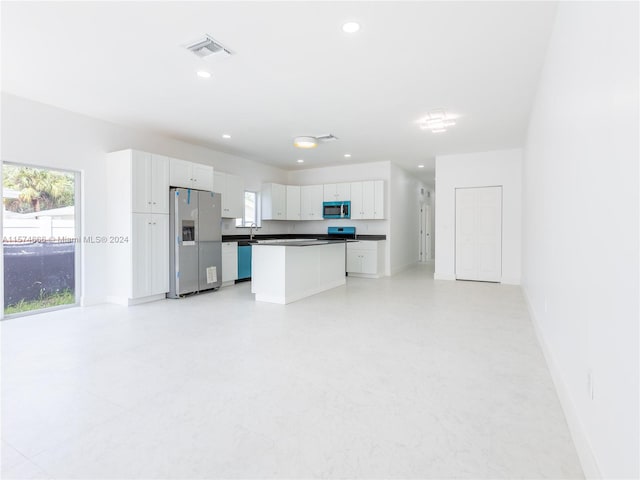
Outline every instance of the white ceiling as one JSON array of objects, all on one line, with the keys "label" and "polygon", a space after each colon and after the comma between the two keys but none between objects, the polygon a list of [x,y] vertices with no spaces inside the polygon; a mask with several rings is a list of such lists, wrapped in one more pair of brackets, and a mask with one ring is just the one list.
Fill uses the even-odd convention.
[{"label": "white ceiling", "polygon": [[[113,122],[143,128],[288,169],[361,162],[391,160],[428,180],[433,176],[434,155],[522,146],[535,90],[555,12],[555,3],[537,2],[239,2],[2,2],[2,89],[7,92]],[[235,52],[232,57],[202,60],[181,47],[206,32]],[[415,122],[436,108],[458,115],[457,125],[441,135],[420,130]],[[293,136],[335,134],[340,140],[307,152],[292,147]],[[346,35],[340,26],[351,19],[361,23],[361,32]],[[205,68],[213,73],[211,80],[197,77],[195,71]],[[223,132],[233,135],[229,141],[221,138]],[[295,163],[298,158],[306,159],[302,167]]]}]

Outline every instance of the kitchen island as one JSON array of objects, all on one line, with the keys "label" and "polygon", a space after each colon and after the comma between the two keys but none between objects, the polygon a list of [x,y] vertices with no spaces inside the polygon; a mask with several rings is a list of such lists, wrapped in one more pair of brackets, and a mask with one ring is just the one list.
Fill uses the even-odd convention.
[{"label": "kitchen island", "polygon": [[254,244],[252,248],[252,285],[251,290],[255,295],[255,300],[272,303],[287,304],[301,299],[345,284],[345,266],[346,244],[344,240],[322,240],[301,239],[297,240],[269,241]]}]

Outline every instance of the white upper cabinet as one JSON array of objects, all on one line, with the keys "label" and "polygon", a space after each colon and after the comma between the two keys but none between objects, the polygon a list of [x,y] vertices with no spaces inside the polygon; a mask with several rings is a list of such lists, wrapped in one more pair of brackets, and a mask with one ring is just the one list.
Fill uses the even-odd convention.
[{"label": "white upper cabinet", "polygon": [[373,181],[374,185],[374,214],[373,219],[385,219],[384,210],[384,202],[385,198],[384,189],[384,181],[381,180]]},{"label": "white upper cabinet", "polygon": [[374,219],[375,203],[375,191],[374,182],[370,181],[363,182],[362,195],[362,219]]},{"label": "white upper cabinet", "polygon": [[167,157],[138,151],[130,151],[131,183],[132,192],[131,205],[131,211],[141,213],[169,213],[168,195],[169,181],[169,165]]},{"label": "white upper cabinet", "polygon": [[[221,199],[223,206],[224,204],[226,193],[226,174],[215,169],[214,174],[214,179],[213,192],[221,194]],[[224,206],[223,208],[223,216],[224,218]]]},{"label": "white upper cabinet", "polygon": [[364,182],[351,182],[351,206],[350,219],[365,219],[365,209],[363,201],[363,186]]},{"label": "white upper cabinet", "polygon": [[168,191],[169,187],[169,161],[168,157],[152,154],[151,157],[151,196],[152,202],[151,213],[169,213],[169,195]]},{"label": "white upper cabinet", "polygon": [[196,163],[192,163],[192,174],[193,188],[196,189],[208,191],[213,191],[213,176],[214,170],[212,166],[205,165]]},{"label": "white upper cabinet", "polygon": [[222,210],[222,218],[240,218],[243,216],[244,202],[244,183],[240,176],[214,171],[214,180],[213,191],[221,194]]},{"label": "white upper cabinet", "polygon": [[192,171],[191,162],[172,158],[170,160],[170,185],[176,187],[189,188],[193,188],[192,183]]},{"label": "white upper cabinet", "polygon": [[380,180],[372,181],[355,182],[351,183],[351,219],[384,219],[384,181]]},{"label": "white upper cabinet", "polygon": [[323,220],[323,185],[311,185],[309,186],[301,186],[301,220]]},{"label": "white upper cabinet", "polygon": [[244,183],[242,177],[235,175],[227,174],[226,189],[227,199],[222,202],[224,210],[222,216],[232,218],[242,218],[244,213]]},{"label": "white upper cabinet", "polygon": [[286,220],[301,220],[301,186],[287,185],[286,188]]},{"label": "white upper cabinet", "polygon": [[281,184],[271,183],[262,185],[262,220],[286,220],[287,218],[286,210],[287,206],[286,197],[286,186]]},{"label": "white upper cabinet", "polygon": [[172,158],[170,160],[170,185],[176,187],[189,188],[209,191],[213,191],[214,180],[213,178],[214,170],[212,166],[205,165]]},{"label": "white upper cabinet", "polygon": [[327,202],[336,201],[347,201],[351,200],[351,183],[336,183],[334,184],[325,184],[323,187],[323,201]]}]

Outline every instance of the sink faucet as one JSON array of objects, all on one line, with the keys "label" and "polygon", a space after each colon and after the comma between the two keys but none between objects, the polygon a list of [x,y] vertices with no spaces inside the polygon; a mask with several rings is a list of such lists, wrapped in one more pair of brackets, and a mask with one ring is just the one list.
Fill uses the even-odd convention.
[{"label": "sink faucet", "polygon": [[250,240],[253,240],[254,234],[254,230],[252,229],[257,228],[257,227],[256,223],[251,223],[250,226]]}]

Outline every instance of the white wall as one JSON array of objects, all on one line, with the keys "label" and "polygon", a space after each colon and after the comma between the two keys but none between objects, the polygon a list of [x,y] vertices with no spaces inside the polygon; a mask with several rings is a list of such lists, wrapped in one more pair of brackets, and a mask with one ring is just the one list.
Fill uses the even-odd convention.
[{"label": "white wall", "polygon": [[392,275],[419,261],[419,226],[420,204],[426,200],[426,196],[420,194],[425,185],[396,164],[392,164],[390,179],[390,198],[389,207],[391,220],[390,225],[390,262],[389,267]]},{"label": "white wall", "polygon": [[437,197],[435,217],[435,269],[434,278],[455,280],[455,188],[460,187],[503,186],[502,276],[502,283],[520,284],[521,275],[521,207],[522,185],[521,171],[522,161],[522,149],[512,149],[477,153],[436,156],[436,185]]},{"label": "white wall", "polygon": [[[524,156],[524,198],[523,287],[587,477],[639,478],[639,340],[638,170],[639,156],[638,70],[639,66],[638,3],[594,2],[560,2],[531,118]],[[592,371],[594,398],[589,393],[587,374]]]},{"label": "white wall", "polygon": [[[3,161],[31,164],[40,166],[80,171],[82,175],[81,198],[83,235],[107,235],[105,220],[106,204],[105,163],[105,153],[128,148],[133,148],[212,165],[218,170],[241,175],[248,186],[259,188],[264,179],[286,182],[286,171],[195,145],[98,120],[7,94],[2,94],[1,156]],[[108,246],[84,244],[83,249],[81,292],[83,304],[99,303],[106,299],[102,280],[106,271],[104,250]],[[234,233],[227,223],[227,233]]]}]

